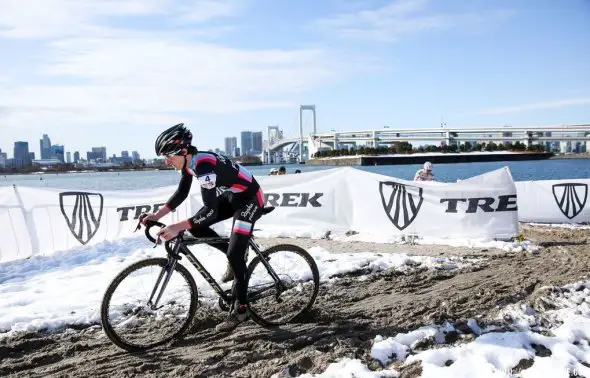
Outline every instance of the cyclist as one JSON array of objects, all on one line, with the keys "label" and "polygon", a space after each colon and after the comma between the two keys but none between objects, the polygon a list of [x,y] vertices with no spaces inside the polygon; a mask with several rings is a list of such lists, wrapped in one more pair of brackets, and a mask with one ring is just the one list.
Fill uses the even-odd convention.
[{"label": "cyclist", "polygon": [[262,190],[252,174],[234,161],[211,152],[200,152],[192,144],[192,133],[181,123],[162,132],[155,141],[155,149],[157,156],[166,156],[166,162],[182,173],[178,188],[169,199],[157,212],[145,216],[142,222],[149,220],[157,221],[180,205],[188,197],[193,177],[196,177],[201,187],[203,206],[195,215],[187,219],[167,226],[157,234],[166,241],[187,230],[197,237],[219,236],[209,227],[213,224],[233,217],[233,224],[229,243],[224,246],[213,245],[227,254],[228,261],[234,276],[236,287],[237,301],[234,311],[230,313],[227,319],[216,327],[217,331],[229,331],[248,319],[246,278],[247,274],[246,255],[249,238],[255,222],[261,217],[264,203]]}]

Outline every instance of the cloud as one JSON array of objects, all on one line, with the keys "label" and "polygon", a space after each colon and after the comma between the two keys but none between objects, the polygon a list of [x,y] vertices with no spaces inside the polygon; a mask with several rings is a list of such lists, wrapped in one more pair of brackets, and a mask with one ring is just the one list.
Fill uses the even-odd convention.
[{"label": "cloud", "polygon": [[558,100],[554,101],[535,103],[516,106],[504,107],[492,107],[475,113],[474,115],[500,115],[504,114],[526,112],[526,111],[546,109],[566,107],[580,105],[590,105],[590,96],[585,98],[575,98]]},{"label": "cloud", "polygon": [[381,42],[389,42],[397,40],[401,37],[426,31],[441,30],[463,27],[471,27],[491,21],[504,19],[512,15],[511,11],[502,10],[483,13],[436,13],[428,10],[428,0],[398,0],[379,8],[359,10],[321,19],[314,22],[314,27],[325,32],[335,34],[341,37],[362,40],[369,40]]},{"label": "cloud", "polygon": [[188,0],[184,1],[164,0],[29,0],[25,1],[17,0],[0,0],[0,38],[49,38],[84,35],[89,36],[97,36],[114,35],[125,30],[102,25],[105,19],[127,17],[158,16],[168,16],[172,20],[188,23],[201,23],[222,17],[233,16],[242,6],[242,0]]},{"label": "cloud", "polygon": [[[296,106],[294,99],[300,94],[352,74],[372,68],[359,58],[317,48],[299,49],[239,49],[209,42],[198,37],[211,29],[201,24],[219,18],[235,15],[245,2],[204,0],[174,3],[170,0],[43,0],[33,4],[11,0],[0,0],[0,24],[6,28],[0,32],[0,38],[29,38],[43,41],[42,49],[34,52],[40,59],[22,81],[12,77],[7,85],[0,86],[0,103],[5,108],[0,114],[0,123],[7,126],[45,124],[75,125],[120,124],[155,124],[180,114],[240,112],[261,109]],[[165,27],[148,30],[112,27],[109,22],[121,16],[142,16],[158,17],[156,22],[167,23]],[[198,29],[174,29],[179,23],[199,23]]]}]

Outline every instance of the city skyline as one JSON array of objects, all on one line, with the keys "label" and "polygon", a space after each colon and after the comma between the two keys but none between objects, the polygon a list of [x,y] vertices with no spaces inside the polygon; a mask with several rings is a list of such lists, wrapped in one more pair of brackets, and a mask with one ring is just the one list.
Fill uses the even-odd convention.
[{"label": "city skyline", "polygon": [[[86,151],[99,144],[121,152],[131,140],[136,150],[145,158],[154,158],[153,143],[159,132],[181,121],[195,134],[195,145],[202,150],[223,147],[226,135],[237,135],[243,130],[265,130],[266,125],[279,125],[286,136],[298,136],[298,112],[300,104],[316,104],[318,131],[374,129],[387,125],[392,128],[428,128],[444,123],[450,127],[505,125],[522,126],[589,123],[590,113],[590,49],[584,47],[590,37],[590,2],[583,0],[557,2],[549,0],[489,1],[366,0],[349,2],[338,0],[289,2],[206,0],[85,1],[83,6],[64,0],[37,3],[34,12],[27,2],[0,2],[0,49],[12,58],[0,61],[0,149],[11,152],[13,141],[28,141],[30,148],[38,149],[39,135],[47,132],[57,144]],[[308,118],[304,118],[305,134],[312,129]]]}]

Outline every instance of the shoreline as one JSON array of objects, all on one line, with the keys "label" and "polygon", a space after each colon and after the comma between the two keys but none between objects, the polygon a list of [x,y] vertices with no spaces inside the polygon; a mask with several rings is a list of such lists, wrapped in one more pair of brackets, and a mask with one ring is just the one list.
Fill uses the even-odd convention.
[{"label": "shoreline", "polygon": [[427,161],[437,164],[444,164],[476,162],[513,161],[536,160],[548,160],[556,157],[553,153],[540,153],[525,152],[521,153],[424,153],[405,155],[359,155],[347,157],[332,157],[307,160],[306,165],[324,165],[347,166],[395,165],[401,165],[422,164]]},{"label": "shoreline", "polygon": [[[246,163],[242,166],[257,166],[261,167],[281,165],[288,166],[299,166],[303,165],[316,166],[360,166],[383,165],[401,165],[422,164],[426,161],[438,164],[446,164],[470,162],[514,161],[533,160],[549,160],[590,159],[590,153],[578,154],[561,154],[557,155],[552,153],[528,153],[488,153],[420,153],[408,155],[360,155],[311,159],[303,163],[274,163],[270,164],[256,163]],[[173,170],[173,168],[167,167],[118,168],[110,168],[55,170],[36,170],[0,172],[0,176],[25,175],[32,175],[84,173],[113,172],[163,171]]]}]

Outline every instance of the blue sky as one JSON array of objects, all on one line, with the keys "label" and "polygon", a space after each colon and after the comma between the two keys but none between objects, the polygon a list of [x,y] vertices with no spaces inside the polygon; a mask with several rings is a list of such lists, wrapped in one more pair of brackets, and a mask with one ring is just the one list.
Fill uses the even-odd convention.
[{"label": "blue sky", "polygon": [[[0,0],[0,148],[12,156],[14,140],[29,141],[31,150],[39,154],[39,139],[46,132],[54,143],[64,144],[67,152],[78,150],[83,154],[93,146],[107,146],[107,155],[120,154],[121,150],[138,150],[143,157],[154,158],[153,141],[162,129],[182,121],[194,132],[199,149],[222,148],[224,136],[239,136],[240,130],[266,131],[266,125],[279,125],[289,137],[298,134],[299,104],[316,104],[318,131],[405,127],[439,127],[442,118],[447,126],[544,125],[590,122],[590,0],[517,0],[429,0],[368,1],[362,0],[230,0]],[[312,130],[311,113],[304,114],[305,133]]]}]

